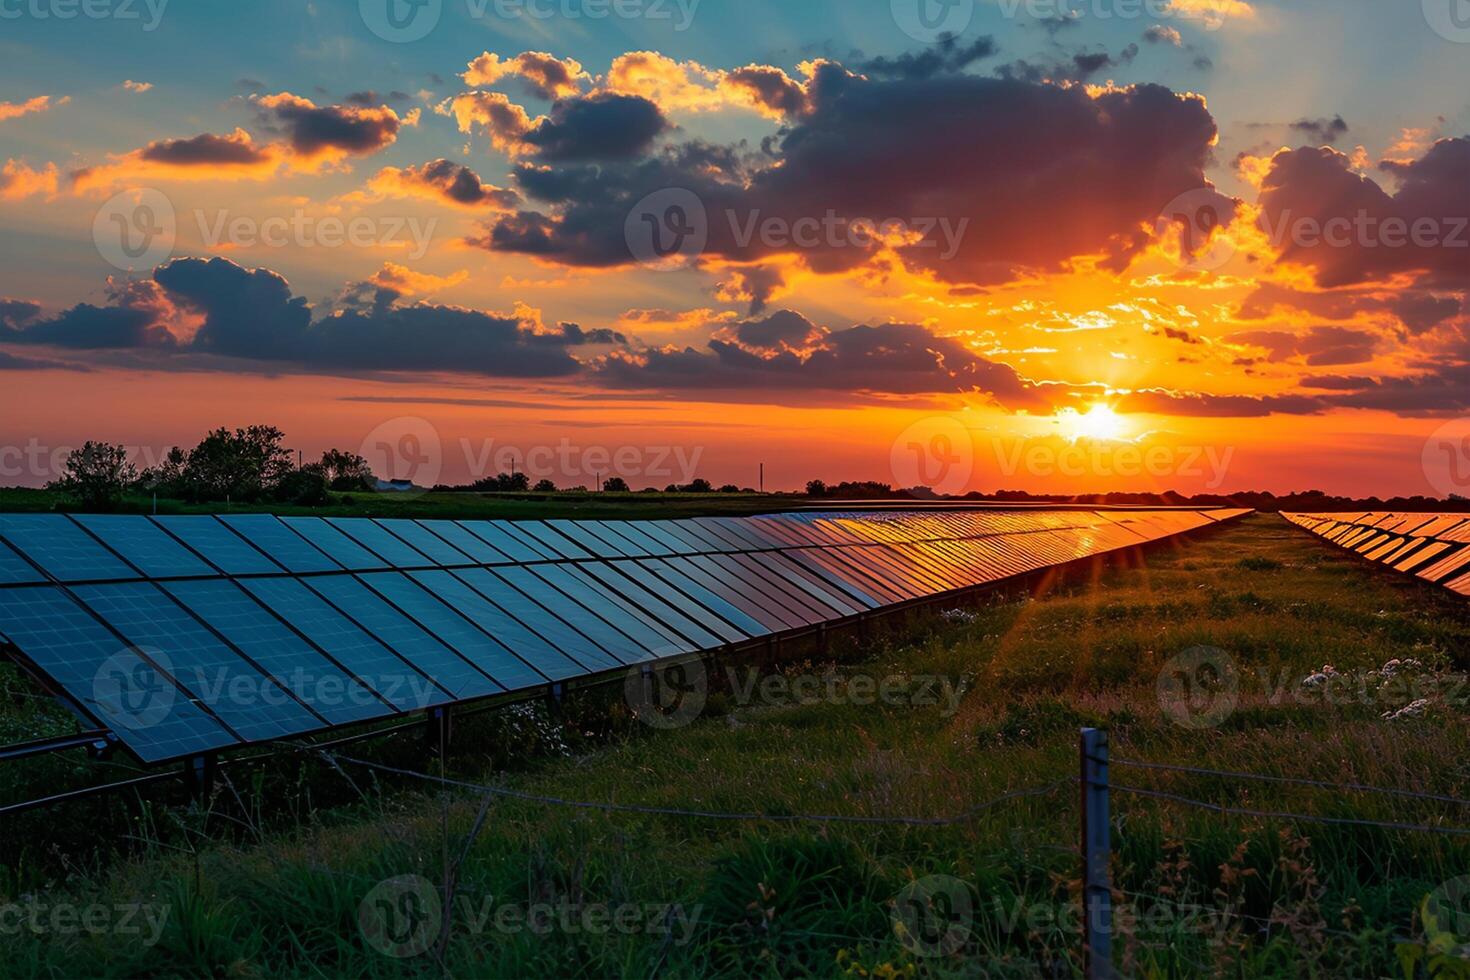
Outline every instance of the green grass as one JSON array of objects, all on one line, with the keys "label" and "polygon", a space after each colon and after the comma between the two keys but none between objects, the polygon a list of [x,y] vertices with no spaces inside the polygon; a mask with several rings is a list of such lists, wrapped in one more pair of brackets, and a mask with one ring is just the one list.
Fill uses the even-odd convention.
[{"label": "green grass", "polygon": [[[473,519],[535,519],[553,517],[572,519],[659,519],[698,516],[734,516],[776,512],[807,503],[807,498],[785,494],[589,493],[570,492],[509,494],[464,492],[332,494],[330,503],[320,507],[267,503],[230,506],[222,503],[194,503],[162,497],[157,502],[158,514],[192,514],[244,512],[290,515]],[[46,512],[77,509],[61,492],[26,488],[0,488],[0,512]],[[155,501],[147,494],[128,494],[118,510],[127,513],[153,513]]]},{"label": "green grass", "polygon": [[[234,771],[207,808],[102,803],[13,820],[0,843],[0,903],[155,904],[168,912],[156,945],[129,934],[9,935],[0,946],[0,975],[333,976],[1076,976],[1076,788],[1001,804],[962,826],[806,825],[592,812],[499,798],[482,815],[480,797],[369,771],[286,758],[263,769]],[[959,812],[1003,793],[1073,775],[1079,725],[1106,727],[1115,757],[1392,786],[1470,798],[1464,704],[1436,701],[1423,716],[1383,720],[1398,695],[1331,703],[1278,689],[1281,676],[1303,677],[1328,663],[1347,673],[1411,656],[1440,674],[1463,669],[1470,627],[1463,601],[1370,566],[1270,516],[1156,549],[1146,560],[1051,580],[1034,597],[983,599],[956,616],[918,615],[886,635],[839,643],[826,655],[794,648],[767,675],[833,674],[849,696],[856,678],[894,678],[892,703],[743,699],[744,675],[715,685],[703,716],[685,729],[658,732],[630,718],[617,691],[579,695],[557,716],[539,706],[464,721],[445,770],[452,777],[573,799],[723,811],[933,816]],[[1132,914],[1120,917],[1119,960],[1129,976],[1401,977],[1396,947],[1421,935],[1415,909],[1441,883],[1470,872],[1470,841],[1447,836],[1216,814],[1115,792],[1113,880]],[[1470,826],[1470,812],[1431,802],[1114,768],[1113,781],[1232,806],[1439,825]],[[1240,674],[1238,705],[1216,728],[1181,727],[1161,707],[1157,678],[1174,655],[1201,644],[1229,652]],[[400,960],[376,950],[359,925],[365,899],[389,897],[410,926],[415,906],[382,881],[416,874],[442,888],[447,866],[458,868],[445,939],[428,929],[425,954]],[[950,955],[915,956],[892,924],[914,881],[935,875],[962,882],[974,910]],[[501,909],[619,909],[640,928],[519,930]],[[347,749],[354,756],[421,771],[436,766],[415,737]],[[965,686],[957,712],[923,702],[927,675]],[[5,703],[18,719],[38,709],[13,691]]]}]

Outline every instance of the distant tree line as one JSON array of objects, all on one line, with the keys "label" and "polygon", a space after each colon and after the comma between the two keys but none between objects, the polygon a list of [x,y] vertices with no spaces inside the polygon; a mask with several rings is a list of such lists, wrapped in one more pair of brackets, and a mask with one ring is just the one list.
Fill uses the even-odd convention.
[{"label": "distant tree line", "polygon": [[147,493],[194,502],[279,502],[313,506],[329,502],[329,491],[347,492],[375,490],[376,480],[367,461],[358,454],[336,449],[327,450],[319,461],[296,467],[292,452],[284,446],[284,434],[276,427],[256,425],[238,429],[216,428],[191,450],[173,446],[156,465],[138,471],[123,446],[90,441],[69,455],[61,478],[50,485],[89,509],[108,510],[116,507],[128,491]]}]

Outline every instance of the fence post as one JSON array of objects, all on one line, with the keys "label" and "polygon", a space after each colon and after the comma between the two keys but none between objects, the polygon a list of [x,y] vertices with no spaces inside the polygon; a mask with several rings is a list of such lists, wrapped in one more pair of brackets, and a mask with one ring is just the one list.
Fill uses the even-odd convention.
[{"label": "fence post", "polygon": [[1108,740],[1106,731],[1085,727],[1080,733],[1080,805],[1084,939],[1084,971],[1088,980],[1113,980],[1115,975],[1112,958],[1112,922],[1110,868],[1111,852],[1108,777]]}]

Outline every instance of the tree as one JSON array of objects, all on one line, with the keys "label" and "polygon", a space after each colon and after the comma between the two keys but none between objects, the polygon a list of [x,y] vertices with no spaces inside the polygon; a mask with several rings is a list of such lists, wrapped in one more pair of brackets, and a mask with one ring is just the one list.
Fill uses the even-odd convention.
[{"label": "tree", "polygon": [[684,488],[685,492],[694,493],[711,493],[713,488],[710,482],[702,478],[697,478],[692,481]]},{"label": "tree", "polygon": [[178,447],[172,447],[155,466],[145,468],[136,481],[139,489],[167,496],[182,496],[183,492],[188,455],[184,450]]},{"label": "tree", "polygon": [[127,487],[137,479],[137,470],[129,460],[126,448],[122,446],[88,441],[79,449],[73,450],[68,456],[62,478],[52,483],[51,487],[66,493],[83,506],[91,510],[113,510],[120,503]]},{"label": "tree", "polygon": [[828,487],[823,480],[817,479],[809,481],[806,485],[806,494],[811,497],[822,497],[827,495],[829,491]]},{"label": "tree", "polygon": [[282,444],[285,435],[275,427],[258,425],[232,431],[222,428],[210,432],[200,444],[190,451],[184,473],[186,494],[196,500],[225,500],[255,501],[273,491],[282,478],[292,470],[290,453]]},{"label": "tree", "polygon": [[530,481],[528,476],[524,471],[511,474],[499,474],[494,477],[481,479],[472,484],[471,489],[478,492],[517,492],[521,493],[528,492],[530,488]]},{"label": "tree", "polygon": [[737,494],[742,492],[740,487],[734,484],[727,484],[719,487],[719,492],[723,494]]},{"label": "tree", "polygon": [[301,468],[288,472],[272,487],[272,493],[277,501],[305,506],[320,506],[330,502],[329,485],[324,468],[317,464],[309,464]]},{"label": "tree", "polygon": [[537,482],[534,488],[534,492],[545,493],[555,493],[558,489],[555,483],[549,479],[543,478]]},{"label": "tree", "polygon": [[323,455],[319,466],[323,475],[331,489],[339,491],[370,490],[376,488],[376,478],[368,461],[361,455],[333,448],[326,451]]},{"label": "tree", "polygon": [[627,493],[631,491],[625,479],[619,476],[611,476],[603,484],[603,491],[611,493]]}]

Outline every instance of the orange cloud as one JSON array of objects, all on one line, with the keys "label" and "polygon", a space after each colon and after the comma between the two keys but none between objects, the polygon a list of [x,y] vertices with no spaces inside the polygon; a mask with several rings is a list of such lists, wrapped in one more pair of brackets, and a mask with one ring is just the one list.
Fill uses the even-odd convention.
[{"label": "orange cloud", "polygon": [[603,86],[607,91],[643,97],[655,103],[663,110],[699,112],[736,108],[754,111],[769,118],[779,119],[798,114],[805,101],[805,87],[777,67],[751,65],[729,71],[708,68],[694,61],[678,62],[654,50],[624,53],[613,61]]},{"label": "orange cloud", "polygon": [[493,92],[472,92],[456,96],[439,104],[435,109],[440,115],[453,116],[461,133],[472,134],[477,126],[488,135],[495,149],[514,155],[530,150],[523,138],[543,116],[533,120],[523,107],[511,102],[505,94]]},{"label": "orange cloud", "polygon": [[197,181],[260,181],[272,178],[287,161],[287,152],[281,144],[256,144],[245,130],[238,128],[228,135],[202,134],[194,137],[156,141],[124,154],[110,156],[105,163],[77,170],[68,175],[71,189],[78,194],[129,183],[138,184],[156,180]]},{"label": "orange cloud", "polygon": [[387,261],[368,281],[379,288],[391,290],[403,296],[431,294],[458,285],[468,279],[468,271],[461,270],[448,276],[439,276],[414,271],[405,266]]},{"label": "orange cloud", "polygon": [[573,96],[581,93],[583,82],[590,82],[591,76],[586,73],[580,63],[573,59],[559,59],[546,52],[527,51],[508,59],[501,59],[496,53],[486,52],[468,63],[468,69],[461,76],[467,85],[478,86],[494,84],[507,77],[520,77],[542,98],[555,99]]},{"label": "orange cloud", "polygon": [[154,87],[152,83],[135,81],[130,79],[124,81],[121,86],[125,90],[139,94],[148,92]]},{"label": "orange cloud", "polygon": [[62,97],[53,103],[51,95],[40,95],[21,103],[0,102],[0,121],[3,121],[28,115],[47,111],[54,106],[64,105],[70,102],[70,96]]},{"label": "orange cloud", "polygon": [[55,164],[47,164],[45,168],[37,171],[19,160],[7,160],[0,172],[0,199],[9,200],[20,200],[34,195],[55,196],[58,186],[58,172]]},{"label": "orange cloud", "polygon": [[480,212],[514,210],[520,199],[516,192],[484,183],[470,168],[446,159],[439,159],[419,166],[383,168],[371,179],[363,190],[347,196],[347,200],[361,203],[390,197],[399,198],[411,197],[443,203]]}]

